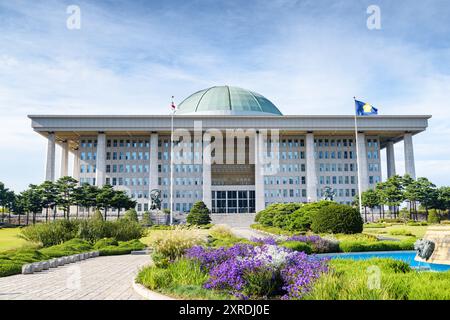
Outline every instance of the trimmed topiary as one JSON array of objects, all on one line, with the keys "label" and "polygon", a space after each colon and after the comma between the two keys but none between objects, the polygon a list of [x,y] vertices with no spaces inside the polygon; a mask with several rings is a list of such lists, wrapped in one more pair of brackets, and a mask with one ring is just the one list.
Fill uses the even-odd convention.
[{"label": "trimmed topiary", "polygon": [[206,225],[210,223],[211,221],[210,215],[210,211],[207,207],[203,201],[197,201],[193,206],[190,211],[190,212],[187,217],[187,222],[188,224],[197,225]]},{"label": "trimmed topiary", "polygon": [[312,220],[311,229],[316,233],[341,233],[348,234],[361,233],[363,230],[363,220],[357,209],[347,205],[333,203],[319,209],[317,213],[312,216]]}]

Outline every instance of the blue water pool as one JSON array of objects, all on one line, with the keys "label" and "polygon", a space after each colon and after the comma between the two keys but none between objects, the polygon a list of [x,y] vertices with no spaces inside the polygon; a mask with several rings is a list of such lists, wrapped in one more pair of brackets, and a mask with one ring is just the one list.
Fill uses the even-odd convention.
[{"label": "blue water pool", "polygon": [[416,261],[414,259],[416,255],[415,251],[387,251],[382,252],[369,252],[347,253],[342,253],[320,254],[319,256],[329,257],[333,259],[338,259],[336,258],[344,259],[363,260],[373,258],[390,258],[399,260],[407,262],[411,267],[416,268],[427,270],[436,271],[445,271],[450,270],[450,265],[434,264]]}]

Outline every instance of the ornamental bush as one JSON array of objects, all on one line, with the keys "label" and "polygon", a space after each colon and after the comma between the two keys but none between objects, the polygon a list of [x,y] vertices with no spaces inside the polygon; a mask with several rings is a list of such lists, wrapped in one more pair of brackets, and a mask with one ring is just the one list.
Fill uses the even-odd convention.
[{"label": "ornamental bush", "polygon": [[46,223],[41,223],[26,227],[21,230],[20,236],[26,240],[37,243],[41,243],[45,247],[57,245],[76,237],[79,224],[78,220],[68,220],[64,219]]},{"label": "ornamental bush", "polygon": [[125,210],[124,219],[127,219],[131,221],[138,222],[138,215],[136,210],[134,209],[130,209],[126,211]]},{"label": "ornamental bush", "polygon": [[187,223],[194,225],[206,225],[210,223],[211,221],[210,215],[210,211],[207,207],[205,203],[202,201],[197,201],[193,206],[190,211],[190,212],[187,217]]},{"label": "ornamental bush", "polygon": [[341,233],[348,234],[361,233],[363,229],[363,220],[357,209],[347,205],[333,203],[319,209],[317,213],[312,216],[311,228],[314,233]]},{"label": "ornamental bush", "polygon": [[147,227],[152,225],[153,224],[151,218],[151,216],[149,211],[145,211],[143,214],[141,221],[141,223],[143,226],[147,226]]},{"label": "ornamental bush", "polygon": [[296,210],[289,216],[288,215],[287,229],[293,231],[306,231],[311,229],[312,218],[320,209],[334,203],[331,201],[323,200],[318,202],[310,203],[305,204]]}]

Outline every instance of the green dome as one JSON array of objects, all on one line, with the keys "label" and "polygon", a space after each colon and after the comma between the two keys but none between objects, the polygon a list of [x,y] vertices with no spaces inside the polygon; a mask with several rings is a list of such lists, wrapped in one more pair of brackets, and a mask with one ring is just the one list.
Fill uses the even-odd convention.
[{"label": "green dome", "polygon": [[217,86],[199,91],[191,95],[179,104],[176,114],[224,115],[283,115],[274,104],[266,98],[260,94],[237,87],[227,86]]}]

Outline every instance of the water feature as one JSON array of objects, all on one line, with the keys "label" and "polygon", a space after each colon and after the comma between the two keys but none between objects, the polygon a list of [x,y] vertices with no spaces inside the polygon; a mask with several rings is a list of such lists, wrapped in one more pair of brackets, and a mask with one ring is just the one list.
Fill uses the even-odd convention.
[{"label": "water feature", "polygon": [[435,271],[445,271],[450,270],[450,265],[439,264],[417,261],[414,259],[416,255],[416,251],[384,251],[380,252],[367,252],[345,253],[339,253],[321,254],[317,256],[329,257],[333,259],[341,259],[364,260],[374,258],[389,258],[403,261],[409,264],[413,268],[418,270]]}]

